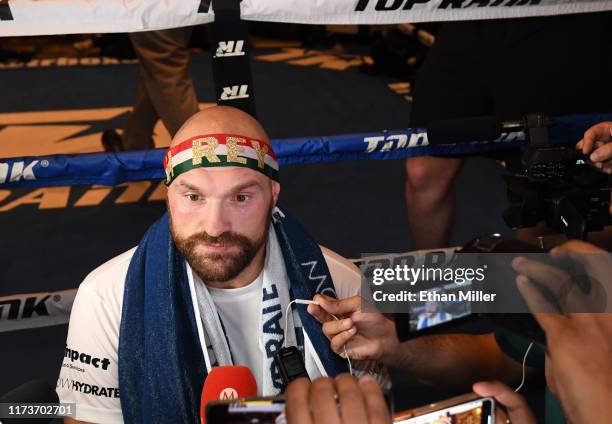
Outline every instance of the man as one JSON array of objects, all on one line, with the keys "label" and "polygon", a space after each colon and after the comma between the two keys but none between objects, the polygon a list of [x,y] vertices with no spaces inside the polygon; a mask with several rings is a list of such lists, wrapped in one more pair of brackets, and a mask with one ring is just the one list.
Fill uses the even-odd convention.
[{"label": "man", "polygon": [[229,107],[214,107],[198,113],[188,120],[175,136],[165,160],[168,214],[152,225],[138,247],[116,257],[92,272],[80,286],[71,315],[66,351],[57,390],[62,401],[77,403],[77,420],[96,422],[197,422],[200,394],[207,374],[214,365],[246,365],[254,372],[260,395],[275,395],[281,391],[282,382],[272,357],[283,345],[300,347],[310,378],[348,372],[347,362],[332,352],[319,324],[306,313],[304,306],[298,305],[285,317],[290,299],[311,299],[317,293],[343,298],[358,294],[361,280],[359,270],[347,260],[324,248],[320,248],[287,213],[276,208],[280,188],[277,163],[266,133],[257,121],[245,113]]},{"label": "man", "polygon": [[106,151],[138,150],[154,148],[153,135],[155,125],[160,118],[172,138],[185,121],[199,110],[198,102],[189,69],[190,56],[189,45],[193,27],[183,27],[163,30],[130,33],[129,37],[139,60],[139,83],[137,100],[121,134],[114,129],[106,130],[102,136],[102,145]]}]

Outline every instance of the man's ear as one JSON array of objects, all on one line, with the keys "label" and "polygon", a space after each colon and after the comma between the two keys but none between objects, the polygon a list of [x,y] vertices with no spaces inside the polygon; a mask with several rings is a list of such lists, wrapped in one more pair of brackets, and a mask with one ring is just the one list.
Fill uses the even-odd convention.
[{"label": "man's ear", "polygon": [[276,181],[271,181],[271,183],[273,202],[276,207],[276,203],[277,204],[280,192],[280,183],[279,183]]}]

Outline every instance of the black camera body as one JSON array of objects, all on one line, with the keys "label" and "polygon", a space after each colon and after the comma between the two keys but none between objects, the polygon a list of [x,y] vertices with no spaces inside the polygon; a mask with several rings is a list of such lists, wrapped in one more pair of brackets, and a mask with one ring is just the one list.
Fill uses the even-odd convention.
[{"label": "black camera body", "polygon": [[543,115],[527,115],[524,119],[524,126],[529,143],[528,147],[522,152],[520,159],[512,158],[506,160],[507,168],[512,174],[504,177],[506,181],[510,206],[503,214],[505,222],[512,228],[534,227],[538,222],[545,221],[550,228],[563,233],[570,239],[585,239],[588,232],[602,230],[610,221],[610,176],[599,171],[588,164],[588,158],[572,147],[550,144],[548,136],[548,128],[553,124],[552,120]]}]

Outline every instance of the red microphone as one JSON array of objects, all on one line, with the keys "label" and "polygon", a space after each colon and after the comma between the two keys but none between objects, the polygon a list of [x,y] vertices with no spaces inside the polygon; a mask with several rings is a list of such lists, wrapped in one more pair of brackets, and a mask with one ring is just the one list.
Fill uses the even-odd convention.
[{"label": "red microphone", "polygon": [[212,368],[205,381],[202,392],[200,412],[201,422],[205,424],[206,420],[205,413],[207,404],[212,401],[221,400],[232,400],[242,398],[257,396],[257,386],[255,378],[253,374],[249,368],[245,366],[219,366]]}]

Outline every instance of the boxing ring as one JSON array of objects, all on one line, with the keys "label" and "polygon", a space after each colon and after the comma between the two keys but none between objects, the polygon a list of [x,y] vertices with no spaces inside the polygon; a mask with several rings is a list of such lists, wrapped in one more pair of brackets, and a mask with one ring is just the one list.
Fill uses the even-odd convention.
[{"label": "boxing ring", "polygon": [[[130,196],[142,196],[159,201],[147,215],[148,219],[162,211],[163,185],[158,181],[165,177],[162,162],[165,148],[145,151],[9,157],[0,160],[0,209],[7,204],[11,190],[20,188],[37,189],[54,188],[66,194],[65,187],[91,185],[95,187],[79,191],[78,204],[94,207],[117,186],[128,187],[115,201],[129,203]],[[276,0],[243,0],[242,5],[243,19],[251,20],[316,24],[373,24],[461,19],[483,19],[608,10],[612,8],[606,1],[579,2],[557,1],[456,1],[344,0],[324,3],[327,9],[318,10],[313,6],[304,7],[303,2]],[[0,36],[69,33],[134,31],[210,23],[214,21],[214,2],[195,0],[186,2],[134,1],[129,9],[122,8],[120,1],[97,2],[94,8],[85,8],[92,2],[81,0],[59,2],[47,1],[18,0],[0,2]],[[518,148],[525,145],[525,134],[521,132],[505,133],[495,141],[450,145],[431,144],[424,128],[402,128],[380,131],[376,128],[369,132],[290,138],[274,138],[272,142],[282,169],[294,166],[326,163],[337,164],[347,161],[380,161],[432,155],[470,156]],[[80,279],[67,272],[66,288],[60,290],[42,281],[36,285],[41,289],[35,292],[0,288],[0,334],[21,330],[33,330],[67,323]],[[558,124],[551,132],[552,143],[570,145],[580,139],[585,130],[597,122],[612,119],[612,114],[587,114],[556,117]],[[46,258],[31,258],[32,267],[46,266],[52,261],[53,251]],[[423,257],[421,253],[408,252],[401,254],[388,254],[387,258]],[[79,246],[74,246],[74,260],[78,262],[80,252]],[[61,20],[69,18],[78,23],[68,27]],[[60,218],[54,218],[48,223],[60,222]],[[165,7],[176,7],[170,14]],[[65,199],[74,197],[74,189]],[[367,261],[356,262],[367,267]],[[83,239],[83,243],[97,242]],[[121,219],[118,214],[111,219]]]}]

